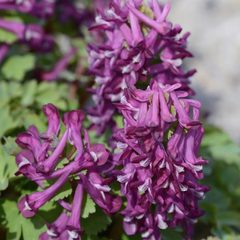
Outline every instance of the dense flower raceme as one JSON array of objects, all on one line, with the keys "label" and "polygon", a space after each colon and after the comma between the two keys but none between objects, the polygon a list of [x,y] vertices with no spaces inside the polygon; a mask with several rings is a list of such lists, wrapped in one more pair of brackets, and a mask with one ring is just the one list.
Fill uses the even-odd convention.
[{"label": "dense flower raceme", "polygon": [[[97,87],[89,91],[94,94],[93,98],[96,103],[96,108],[88,110],[89,118],[93,124],[92,128],[97,129],[99,135],[104,132],[106,126],[111,120],[111,116],[105,117],[105,112],[111,110],[112,114],[116,110],[111,106],[112,102],[118,102],[121,98],[124,88],[128,85],[134,85],[139,81],[145,81],[153,76],[161,84],[168,84],[181,83],[181,89],[186,91],[190,94],[195,93],[189,87],[191,76],[195,73],[195,69],[185,73],[181,67],[182,60],[187,57],[192,57],[192,54],[186,50],[189,33],[181,34],[182,28],[178,25],[172,26],[171,22],[166,22],[166,18],[170,9],[170,5],[168,2],[163,8],[159,5],[158,0],[149,1],[148,7],[143,5],[141,0],[131,0],[123,2],[118,0],[115,0],[110,3],[109,9],[98,9],[98,14],[96,17],[96,25],[90,28],[91,31],[98,31],[102,30],[105,34],[107,39],[105,43],[100,45],[96,45],[92,43],[88,44],[89,60],[89,74],[94,75]],[[104,111],[101,111],[102,106],[105,106]]]},{"label": "dense flower raceme", "polygon": [[[72,205],[62,200],[57,201],[65,210],[56,222],[48,225],[48,231],[42,234],[39,239],[45,239],[49,237],[63,239],[70,237],[78,239],[83,230],[79,222],[81,211],[83,188],[90,196],[103,210],[105,214],[111,215],[119,211],[122,201],[120,196],[115,196],[110,193],[111,189],[110,183],[117,180],[121,185],[121,195],[127,198],[127,207],[119,213],[124,216],[123,225],[125,231],[129,236],[140,232],[143,239],[161,239],[160,230],[168,227],[173,228],[177,225],[183,223],[185,229],[189,234],[193,234],[193,225],[204,212],[199,209],[198,201],[204,199],[205,193],[210,187],[198,185],[197,180],[203,178],[202,165],[208,162],[197,156],[204,130],[199,121],[199,109],[201,105],[198,101],[186,98],[189,94],[181,90],[181,84],[168,85],[164,87],[156,81],[152,79],[149,87],[145,90],[139,90],[133,86],[125,89],[120,103],[115,104],[124,117],[124,128],[112,137],[117,143],[118,152],[113,154],[107,150],[103,144],[95,144],[91,146],[87,130],[83,129],[84,138],[82,141],[81,132],[84,115],[81,110],[64,113],[62,120],[67,129],[58,140],[60,124],[59,114],[57,108],[51,104],[45,105],[43,111],[47,118],[48,124],[47,132],[39,135],[37,129],[33,126],[29,127],[28,132],[19,134],[16,141],[18,145],[25,148],[15,157],[19,170],[16,175],[22,174],[36,182],[40,187],[44,188],[44,180],[57,178],[56,182],[43,191],[27,195],[20,200],[18,207],[24,217],[31,217],[59,190],[72,174],[78,174],[79,178]],[[56,163],[66,156],[69,161],[63,168],[57,168]],[[73,147],[69,155],[65,156],[65,147],[68,141]],[[66,217],[65,211],[71,211],[70,217]],[[86,176],[80,171],[87,168]],[[102,174],[109,177],[104,178]],[[63,215],[67,220],[63,219]]]},{"label": "dense flower raceme", "polygon": [[[106,214],[111,215],[118,211],[121,207],[122,201],[119,196],[113,196],[110,192],[111,189],[109,185],[115,178],[103,178],[97,168],[102,166],[107,162],[112,160],[112,156],[103,144],[97,144],[91,145],[87,132],[84,128],[84,142],[81,135],[82,127],[82,122],[85,116],[81,110],[74,110],[64,114],[62,119],[66,129],[59,140],[58,136],[60,129],[60,121],[58,109],[52,104],[43,105],[43,113],[47,116],[48,126],[47,132],[39,135],[37,128],[33,126],[29,127],[26,133],[22,133],[18,135],[16,142],[20,147],[24,148],[16,157],[16,162],[19,168],[17,175],[22,174],[38,184],[42,188],[44,188],[44,180],[57,178],[55,183],[42,191],[27,195],[22,198],[18,204],[18,207],[24,217],[31,217],[35,215],[39,208],[52,198],[69,178],[73,174],[78,174],[80,179],[73,182],[72,184],[77,181],[77,186],[73,199],[72,206],[63,200],[57,202],[65,209],[61,216],[52,224],[47,224],[49,230],[42,234],[38,239],[80,239],[79,234],[83,232],[80,224],[80,220],[83,191],[84,189],[91,197],[103,210]],[[68,158],[68,162],[61,169],[55,165],[64,158]],[[72,151],[66,156],[66,144],[73,145]],[[80,172],[84,169],[88,169],[86,175]],[[71,211],[69,218],[65,211]]]},{"label": "dense flower raceme", "polygon": [[[180,90],[181,84],[167,85],[163,87],[157,81],[152,79],[149,86],[145,91],[137,89],[133,87],[124,90],[124,94],[121,99],[121,103],[115,104],[122,113],[124,117],[124,128],[114,136],[121,155],[118,160],[123,163],[123,170],[113,170],[113,174],[121,184],[121,194],[127,198],[128,203],[127,208],[120,213],[124,216],[123,226],[127,234],[132,235],[137,233],[141,233],[143,239],[160,239],[159,229],[164,229],[168,227],[173,228],[181,223],[183,223],[185,229],[189,234],[193,234],[193,225],[203,213],[198,206],[198,200],[204,199],[204,194],[210,187],[198,185],[196,179],[202,179],[203,175],[202,169],[202,165],[208,163],[200,157],[196,158],[204,131],[199,120],[199,109],[201,105],[198,101],[185,98],[189,93]],[[152,205],[156,206],[154,214],[150,211]],[[191,113],[190,108],[192,108],[193,119],[190,118]]]}]

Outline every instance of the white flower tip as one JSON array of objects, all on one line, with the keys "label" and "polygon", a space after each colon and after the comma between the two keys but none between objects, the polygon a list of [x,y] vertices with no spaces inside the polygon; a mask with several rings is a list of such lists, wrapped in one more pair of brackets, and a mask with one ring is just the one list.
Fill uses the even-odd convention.
[{"label": "white flower tip", "polygon": [[78,238],[78,236],[79,236],[77,232],[73,231],[67,231],[71,240],[74,239]]},{"label": "white flower tip", "polygon": [[31,211],[32,210],[28,204],[28,202],[26,200],[24,203],[25,206],[24,210],[30,210]]},{"label": "white flower tip", "polygon": [[98,158],[96,154],[96,153],[91,151],[90,154],[92,157],[94,161],[95,162],[96,162]]},{"label": "white flower tip", "polygon": [[54,229],[50,229],[50,231],[48,228],[47,233],[50,237],[57,237],[57,235],[58,234],[54,233]]}]

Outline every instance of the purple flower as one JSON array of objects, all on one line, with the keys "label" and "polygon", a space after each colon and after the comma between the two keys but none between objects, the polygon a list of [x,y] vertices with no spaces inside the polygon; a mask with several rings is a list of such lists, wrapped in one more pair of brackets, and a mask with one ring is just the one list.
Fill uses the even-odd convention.
[{"label": "purple flower", "polygon": [[50,51],[52,49],[53,45],[53,38],[50,36],[45,34],[40,26],[36,24],[33,24],[25,25],[22,23],[14,21],[5,21],[4,19],[0,19],[0,27],[4,29],[12,32],[17,35],[19,40],[24,43],[28,45],[34,50],[36,50],[42,52]]},{"label": "purple flower", "polygon": [[[31,151],[27,150],[28,149],[23,149],[16,157],[16,162],[19,169],[15,174],[17,176],[21,174],[22,174],[26,177],[32,180],[38,176],[35,169],[32,165],[35,161],[34,162],[34,157]],[[36,181],[36,182],[39,186],[43,188],[43,184],[42,181]]]},{"label": "purple flower", "polygon": [[[47,117],[48,125],[47,133],[44,133],[39,136],[46,141],[50,141],[54,148],[57,144],[58,143],[56,138],[57,138],[59,131],[60,127],[60,123],[59,112],[57,108],[52,104],[49,103],[49,104],[43,106],[43,112],[46,116]],[[55,140],[56,142],[54,142]]]},{"label": "purple flower", "polygon": [[68,113],[65,113],[62,118],[62,120],[66,127],[69,129],[68,140],[70,144],[75,145],[76,148],[78,153],[75,159],[77,159],[82,155],[83,151],[83,145],[81,135],[82,121],[83,121],[85,117],[83,111],[81,110],[73,110]]},{"label": "purple flower", "polygon": [[[198,186],[196,180],[203,178],[202,165],[209,162],[197,157],[199,147],[203,134],[203,128],[199,120],[199,109],[201,105],[198,101],[186,98],[188,93],[180,90],[181,84],[167,85],[163,86],[155,80],[150,80],[150,86],[145,90],[140,90],[133,86],[130,86],[126,89],[120,103],[114,104],[124,116],[124,128],[114,135],[114,138],[117,142],[117,146],[121,151],[118,160],[123,166],[123,170],[115,170],[112,173],[121,184],[121,194],[127,197],[128,204],[126,209],[120,213],[124,215],[124,221],[123,225],[127,234],[141,233],[144,239],[151,239],[152,236],[159,238],[159,232],[158,228],[163,229],[169,227],[173,228],[183,222],[188,233],[192,234],[192,225],[195,220],[203,214],[199,209],[197,201],[203,199],[204,193],[210,189],[205,186]],[[155,215],[152,217],[150,213],[150,208],[152,204],[157,204]],[[172,219],[167,218],[167,213],[172,214]],[[192,113],[190,110],[192,105]]]},{"label": "purple flower", "polygon": [[39,208],[45,204],[62,186],[67,180],[69,176],[70,172],[71,171],[67,171],[51,186],[47,189],[43,191],[34,193],[33,194],[24,196],[19,202],[18,204],[18,208],[21,212],[24,218],[25,217],[31,217],[35,215]]},{"label": "purple flower", "polygon": [[102,208],[105,213],[105,214],[110,215],[117,212],[120,209],[122,202],[121,198],[118,196],[114,196],[109,193],[111,189],[111,188],[107,185],[115,179],[108,178],[110,179],[104,179],[100,176],[95,167],[92,167],[88,168],[88,169],[86,177],[84,174],[80,173],[78,174],[85,190],[96,203]]},{"label": "purple flower", "polygon": [[30,12],[33,7],[35,3],[35,1],[33,0],[14,0],[12,1],[1,1],[0,4],[0,10],[15,10],[26,13]]},{"label": "purple flower", "polygon": [[[27,132],[26,133],[22,133],[18,134],[16,141],[17,144],[21,147],[26,147],[33,152],[34,155],[37,160],[38,161],[44,160],[43,159],[44,156],[38,155],[43,151],[40,151],[42,146],[42,144],[38,137],[34,136],[32,132],[30,131],[29,130],[31,127],[30,127]],[[37,132],[37,129],[33,126],[32,126],[33,129],[34,127]]]},{"label": "purple flower", "polygon": [[[105,43],[98,46],[92,43],[88,44],[89,60],[89,73],[95,77],[95,81],[98,87],[89,91],[95,95],[92,96],[97,105],[93,108],[88,110],[88,117],[93,123],[96,129],[101,129],[100,134],[105,130],[105,126],[112,122],[112,116],[116,111],[111,105],[112,102],[119,102],[123,94],[123,89],[129,86],[135,85],[138,80],[146,81],[149,76],[154,76],[158,83],[165,85],[170,84],[181,83],[181,90],[185,90],[192,95],[193,91],[187,86],[190,82],[188,79],[195,73],[195,69],[185,74],[181,67],[182,61],[184,58],[193,56],[185,49],[189,32],[181,37],[180,33],[182,29],[179,25],[172,27],[171,23],[165,21],[170,9],[170,5],[168,2],[162,9],[157,0],[149,1],[149,6],[153,19],[146,15],[138,9],[142,1],[135,1],[131,0],[122,7],[119,1],[112,1],[108,10],[99,9],[96,19],[96,25],[90,28],[91,31],[98,30],[102,30],[106,35],[107,39]],[[173,117],[166,112],[163,112],[171,122]],[[143,30],[141,23],[146,24]],[[161,107],[161,111],[167,108]],[[153,124],[158,124],[158,122],[153,122]],[[102,111],[103,106],[106,108]],[[156,93],[153,97],[157,97]]]},{"label": "purple flower", "polygon": [[40,235],[38,239],[41,240],[57,239],[64,230],[65,229],[68,222],[69,217],[68,217],[66,212],[63,212],[56,221],[51,224],[47,223],[48,230]]},{"label": "purple flower", "polygon": [[81,210],[83,195],[83,185],[81,181],[79,181],[76,189],[75,192],[72,205],[72,209],[71,214],[69,217],[65,231],[61,234],[60,239],[60,240],[69,239],[77,239],[81,240],[79,233],[83,233],[85,231],[81,229],[80,220]]},{"label": "purple flower", "polygon": [[49,158],[44,161],[39,162],[36,167],[37,172],[41,172],[46,173],[52,170],[58,160],[64,149],[68,138],[69,130],[70,129],[67,129],[61,138],[56,148],[50,156]]},{"label": "purple flower", "polygon": [[44,0],[44,1],[39,2],[35,3],[32,9],[31,10],[30,14],[39,18],[45,19],[48,18],[52,17],[53,13],[54,15],[55,3],[53,2]]},{"label": "purple flower", "polygon": [[0,47],[0,65],[3,60],[5,56],[8,52],[10,47],[10,45],[3,43]]},{"label": "purple flower", "polygon": [[53,70],[49,72],[43,73],[41,75],[41,79],[45,81],[53,81],[58,80],[59,77],[61,72],[62,71],[66,69],[68,63],[72,57],[76,54],[77,50],[76,48],[72,48],[71,51],[58,61],[55,66]]}]

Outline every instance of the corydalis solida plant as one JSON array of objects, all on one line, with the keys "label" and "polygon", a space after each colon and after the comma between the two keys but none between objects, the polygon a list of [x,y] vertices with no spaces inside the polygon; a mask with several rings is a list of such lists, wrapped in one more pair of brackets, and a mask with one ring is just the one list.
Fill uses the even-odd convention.
[{"label": "corydalis solida plant", "polygon": [[97,129],[98,134],[102,134],[105,130],[107,124],[114,125],[112,117],[116,110],[111,102],[118,102],[123,94],[123,90],[126,86],[138,84],[148,81],[152,76],[161,84],[168,84],[181,83],[181,90],[185,90],[190,94],[194,93],[192,89],[188,86],[191,76],[195,73],[195,69],[185,73],[181,66],[183,58],[192,57],[192,54],[186,50],[188,33],[181,36],[182,29],[180,25],[171,26],[173,25],[165,20],[170,10],[170,5],[168,2],[162,9],[157,0],[149,1],[148,6],[142,5],[142,0],[137,0],[121,1],[115,0],[111,2],[109,9],[99,9],[96,19],[96,25],[90,28],[91,31],[104,31],[107,41],[99,46],[92,43],[88,44],[89,60],[89,73],[95,77],[96,88],[89,90],[94,94],[93,98],[96,103],[96,107],[87,109],[90,121],[93,123],[92,128]]},{"label": "corydalis solida plant", "polygon": [[[98,105],[93,109],[88,109],[89,118],[94,124],[90,129],[97,129],[99,134],[103,133],[107,124],[113,127],[112,115],[117,112],[123,116],[124,128],[114,132],[112,138],[120,152],[112,153],[101,144],[91,145],[87,131],[83,129],[83,140],[81,134],[84,115],[81,110],[65,113],[62,119],[66,130],[58,140],[60,122],[58,110],[50,104],[44,106],[43,111],[47,118],[49,125],[47,132],[40,135],[35,127],[30,127],[26,133],[19,134],[16,141],[20,147],[25,147],[16,159],[19,169],[18,174],[23,174],[42,187],[45,180],[59,178],[56,182],[47,189],[22,198],[18,206],[23,216],[28,217],[33,216],[61,187],[66,182],[77,174],[80,179],[72,183],[76,185],[72,206],[63,200],[57,202],[65,209],[60,217],[53,223],[48,225],[48,231],[41,235],[40,239],[54,238],[59,239],[80,239],[79,234],[83,233],[80,222],[82,204],[83,190],[103,209],[104,213],[110,216],[119,211],[122,203],[121,197],[111,194],[111,183],[115,181],[121,185],[121,194],[127,202],[127,207],[119,213],[124,216],[123,225],[125,232],[129,235],[140,233],[143,239],[161,239],[161,229],[174,228],[181,223],[190,236],[193,232],[193,225],[203,213],[198,206],[198,200],[203,200],[205,192],[210,189],[206,186],[201,186],[196,182],[203,177],[202,166],[208,162],[197,156],[204,130],[199,121],[199,109],[201,105],[198,101],[187,98],[193,92],[188,86],[188,79],[195,71],[185,73],[180,66],[183,58],[193,56],[185,50],[187,34],[182,37],[178,35],[181,31],[180,25],[173,26],[165,20],[170,9],[169,3],[163,9],[156,0],[149,1],[149,8],[141,8],[142,1],[116,1],[111,1],[109,10],[98,9],[97,24],[90,30],[103,30],[108,38],[107,42],[99,46],[89,44],[90,60],[89,72],[96,76],[95,80],[99,85],[97,89],[91,90]],[[64,156],[69,160],[60,170],[55,166]],[[69,142],[74,147],[69,155],[65,156],[65,148]],[[146,89],[138,89],[139,80],[145,82]],[[66,215],[65,211],[71,211],[70,217]],[[80,171],[87,169],[86,175]],[[74,150],[76,154],[72,157]]]}]

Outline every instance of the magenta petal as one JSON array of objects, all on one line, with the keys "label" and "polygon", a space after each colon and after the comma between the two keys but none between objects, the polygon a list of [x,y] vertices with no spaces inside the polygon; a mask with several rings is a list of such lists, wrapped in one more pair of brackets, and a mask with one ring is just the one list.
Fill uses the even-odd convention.
[{"label": "magenta petal", "polygon": [[50,157],[43,162],[39,162],[37,167],[37,171],[42,172],[48,172],[52,170],[52,169],[55,165],[63,151],[65,147],[67,140],[69,132],[69,129],[67,129],[61,138],[56,148],[53,152]]},{"label": "magenta petal", "polygon": [[61,72],[62,71],[66,68],[68,63],[72,57],[73,56],[76,54],[77,50],[78,49],[74,48],[70,50],[70,52],[60,59],[56,64],[53,70],[49,72],[43,73],[41,77],[43,81],[52,81],[57,80]]},{"label": "magenta petal", "polygon": [[31,135],[33,134],[27,133],[21,133],[17,135],[16,143],[21,147],[26,147],[33,152],[36,159],[38,158],[38,154],[42,146],[41,142],[36,138]]},{"label": "magenta petal", "polygon": [[58,110],[53,104],[49,103],[49,104],[43,106],[43,113],[46,115],[48,123],[48,128],[47,133],[49,134],[53,134],[57,136],[59,132],[60,126],[59,112]]},{"label": "magenta petal", "polygon": [[132,235],[136,234],[138,228],[137,225],[137,221],[135,218],[129,222],[123,221],[123,225],[124,231],[125,231],[127,235]]},{"label": "magenta petal", "polygon": [[162,22],[164,23],[159,23],[153,20],[141,12],[130,5],[131,4],[125,3],[126,5],[133,14],[142,21],[148,25],[152,27],[158,32],[161,34],[165,34],[171,30],[172,24],[170,23]]},{"label": "magenta petal", "polygon": [[69,128],[69,132],[68,139],[70,143],[71,144],[76,146],[78,153],[75,159],[78,159],[82,154],[83,150],[83,146],[81,134],[82,122],[84,119],[85,118],[84,113],[82,110],[73,110],[68,113],[65,113],[62,118],[64,124]]},{"label": "magenta petal", "polygon": [[68,179],[70,172],[71,171],[67,171],[51,186],[47,189],[43,191],[34,193],[28,196],[29,195],[24,196],[19,202],[18,204],[18,208],[21,212],[24,218],[25,217],[31,217],[35,215],[39,208],[45,204],[62,186],[66,181]]}]

